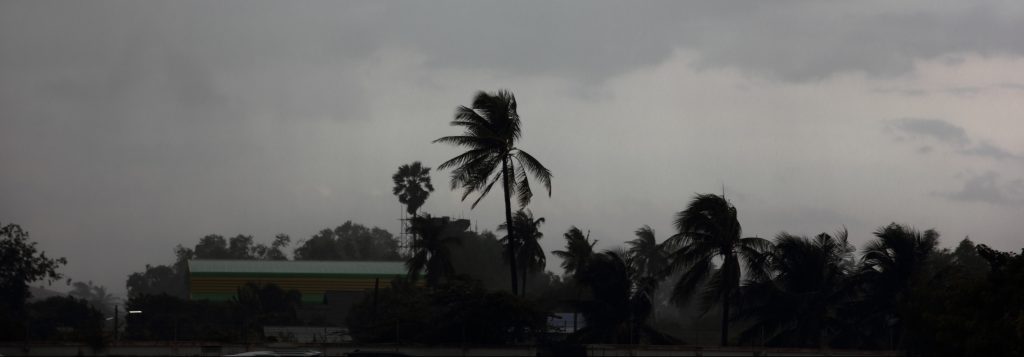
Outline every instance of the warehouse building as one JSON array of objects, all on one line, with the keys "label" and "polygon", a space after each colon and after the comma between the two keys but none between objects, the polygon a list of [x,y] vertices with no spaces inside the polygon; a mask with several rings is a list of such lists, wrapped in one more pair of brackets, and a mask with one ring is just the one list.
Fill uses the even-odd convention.
[{"label": "warehouse building", "polygon": [[304,303],[323,304],[328,303],[324,296],[358,296],[368,291],[372,291],[377,283],[382,288],[388,288],[393,278],[406,276],[406,269],[403,262],[397,261],[292,261],[240,260],[189,260],[188,265],[189,270],[188,279],[189,297],[193,300],[227,301],[234,297],[239,288],[250,282],[260,284],[275,284],[286,290],[296,290],[300,292]]}]

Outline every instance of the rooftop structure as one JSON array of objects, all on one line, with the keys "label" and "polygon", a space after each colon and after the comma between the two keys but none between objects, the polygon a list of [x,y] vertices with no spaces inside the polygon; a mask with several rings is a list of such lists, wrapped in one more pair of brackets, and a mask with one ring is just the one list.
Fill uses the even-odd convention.
[{"label": "rooftop structure", "polygon": [[322,303],[325,295],[328,291],[351,292],[362,292],[373,289],[378,280],[382,287],[387,287],[391,280],[397,277],[405,276],[407,272],[403,262],[397,261],[278,261],[256,260],[188,260],[189,273],[188,280],[190,299],[196,300],[207,299],[215,301],[226,301],[235,296],[237,289],[250,282],[261,284],[273,283],[285,290],[296,290],[301,293],[303,302]]}]

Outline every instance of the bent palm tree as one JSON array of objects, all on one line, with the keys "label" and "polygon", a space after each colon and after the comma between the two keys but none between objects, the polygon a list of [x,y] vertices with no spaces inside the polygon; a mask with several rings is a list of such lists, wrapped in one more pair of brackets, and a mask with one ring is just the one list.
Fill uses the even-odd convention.
[{"label": "bent palm tree", "polygon": [[929,229],[922,233],[912,228],[893,223],[879,229],[873,234],[878,238],[868,243],[864,250],[860,270],[857,277],[866,290],[866,297],[862,311],[865,321],[876,326],[885,326],[890,332],[891,347],[901,344],[903,322],[900,315],[896,311],[907,302],[911,287],[917,282],[927,279],[923,274],[929,259],[937,247],[939,235],[935,230]]},{"label": "bent palm tree", "polygon": [[655,276],[663,271],[667,264],[667,256],[666,251],[662,245],[657,243],[654,230],[648,226],[644,225],[635,232],[637,238],[626,242],[629,247],[628,252],[634,267],[640,276],[645,277]]},{"label": "bent palm tree", "polygon": [[397,171],[392,177],[394,183],[393,194],[397,196],[400,202],[407,207],[407,213],[415,217],[419,208],[423,205],[430,194],[434,189],[431,183],[430,172],[430,167],[423,167],[419,161],[416,161],[411,164],[405,164],[400,166]]},{"label": "bent palm tree", "polygon": [[593,247],[597,241],[591,241],[588,236],[585,236],[579,228],[573,226],[564,235],[566,242],[566,249],[553,251],[552,254],[562,259],[562,267],[565,271],[565,275],[574,275],[578,272],[584,270],[588,263],[594,255]]},{"label": "bent palm tree", "polygon": [[[543,233],[539,231],[539,226],[546,222],[543,217],[535,219],[531,211],[521,209],[514,214],[513,219],[513,223],[517,238],[520,244],[515,249],[518,262],[522,272],[521,280],[522,284],[522,296],[526,296],[526,286],[527,278],[530,273],[535,273],[543,271],[546,266],[546,258],[543,249],[539,243],[539,239],[543,238]],[[511,241],[510,236],[506,235],[500,241],[507,246]],[[507,231],[507,224],[502,224],[498,226],[498,230]],[[511,258],[506,254],[505,259],[507,260]]]},{"label": "bent palm tree", "polygon": [[850,327],[844,322],[843,310],[855,295],[849,278],[853,272],[853,247],[848,242],[848,234],[844,229],[833,236],[823,233],[811,239],[782,232],[778,235],[766,261],[766,268],[773,275],[751,282],[742,289],[744,300],[738,315],[742,317],[753,317],[755,322],[741,334],[741,340],[754,341],[759,334],[763,343],[770,345],[782,345],[819,348],[826,347],[829,338],[841,335]]},{"label": "bent palm tree", "polygon": [[[686,303],[703,281],[708,280],[703,296],[703,304],[708,307],[717,300],[722,306],[721,344],[725,347],[728,343],[729,309],[734,292],[739,288],[741,275],[741,260],[746,263],[748,272],[757,277],[762,272],[759,268],[762,264],[770,243],[765,239],[753,237],[743,238],[741,227],[737,219],[737,210],[724,197],[712,194],[701,194],[694,197],[686,209],[678,213],[675,222],[678,233],[671,238],[669,244],[677,249],[670,256],[669,272],[686,270],[675,284],[672,292],[673,300],[679,304]],[[721,267],[715,271],[713,261],[721,258]]]},{"label": "bent palm tree", "polygon": [[[564,235],[566,242],[566,249],[553,251],[552,254],[562,259],[561,267],[564,269],[566,275],[572,275],[577,285],[577,301],[582,293],[582,286],[581,281],[595,255],[593,247],[597,242],[589,240],[589,232],[585,236],[579,228],[572,226]],[[574,311],[574,332],[577,328],[576,324],[578,320]]]},{"label": "bent palm tree", "polygon": [[[550,197],[552,173],[531,155],[515,146],[516,142],[521,136],[521,124],[514,95],[510,91],[502,90],[495,93],[479,92],[474,99],[471,107],[459,106],[450,125],[464,127],[463,135],[442,137],[432,142],[465,147],[467,151],[439,165],[439,169],[451,169],[451,188],[463,188],[462,200],[475,193],[480,194],[472,205],[473,209],[500,179],[502,183],[504,193],[506,224],[509,228],[509,236],[516,237],[512,223],[511,196],[516,195],[520,206],[527,206],[533,195],[528,179],[531,174],[544,185]],[[516,261],[514,248],[516,243],[507,245],[510,258],[511,285],[513,294],[518,294]]]},{"label": "bent palm tree", "polygon": [[460,244],[461,240],[460,234],[467,227],[456,227],[447,217],[437,218],[428,215],[413,217],[410,229],[416,236],[411,245],[412,256],[406,262],[409,280],[415,281],[423,270],[426,269],[426,281],[428,286],[436,286],[441,279],[453,276],[455,272],[452,262],[452,255],[449,247],[453,244]]}]

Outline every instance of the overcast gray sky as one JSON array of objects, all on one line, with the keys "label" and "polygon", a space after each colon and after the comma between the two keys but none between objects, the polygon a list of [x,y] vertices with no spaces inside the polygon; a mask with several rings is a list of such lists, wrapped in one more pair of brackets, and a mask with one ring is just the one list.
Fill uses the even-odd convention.
[{"label": "overcast gray sky", "polygon": [[[399,165],[417,160],[434,167],[459,151],[429,141],[458,131],[448,125],[456,105],[469,104],[475,91],[508,88],[517,95],[524,134],[520,144],[554,171],[553,197],[537,197],[529,208],[547,219],[543,244],[549,251],[563,246],[562,232],[579,225],[606,249],[633,238],[633,231],[644,224],[654,226],[660,240],[670,236],[672,219],[694,193],[727,191],[747,234],[770,238],[781,231],[808,235],[847,227],[859,248],[875,228],[893,221],[941,231],[948,247],[966,236],[1004,251],[1021,249],[1024,206],[1024,2],[692,2],[356,1],[336,2],[184,1],[2,1],[0,13],[0,223],[21,223],[49,254],[70,259],[64,272],[75,280],[93,280],[123,294],[127,275],[149,264],[170,264],[175,244],[193,245],[204,234],[251,234],[264,243],[280,232],[299,240],[348,220],[397,231],[400,206],[391,194],[390,176]],[[502,219],[500,195],[485,200],[474,211],[447,187],[447,172],[433,173],[438,190],[423,208],[430,214],[471,217],[481,229],[493,229]]]}]

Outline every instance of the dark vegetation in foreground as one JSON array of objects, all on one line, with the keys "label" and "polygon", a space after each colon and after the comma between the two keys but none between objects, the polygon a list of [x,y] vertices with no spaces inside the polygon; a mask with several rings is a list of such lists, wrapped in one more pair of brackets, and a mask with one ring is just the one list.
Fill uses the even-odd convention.
[{"label": "dark vegetation in foreground", "polygon": [[[494,234],[462,231],[447,243],[450,254],[427,254],[450,259],[426,265],[450,264],[451,269],[427,269],[423,275],[430,283],[417,285],[400,278],[380,290],[375,305],[371,296],[354,306],[346,323],[357,341],[370,343],[469,344],[529,343],[545,340],[546,318],[554,311],[579,311],[587,326],[569,337],[569,341],[632,344],[692,344],[694,316],[703,329],[724,327],[715,321],[729,305],[729,343],[745,346],[876,349],[905,349],[918,354],[1021,354],[1024,317],[1024,255],[997,251],[964,238],[955,249],[938,249],[938,234],[894,224],[878,228],[874,239],[857,254],[847,241],[846,231],[806,238],[782,233],[740,261],[743,272],[738,280],[730,278],[724,260],[706,262],[699,259],[722,251],[698,253],[700,242],[677,235],[658,244],[649,229],[641,227],[627,248],[598,252],[593,249],[594,240],[575,226],[565,233],[566,248],[554,253],[563,258],[564,278],[547,272],[531,274],[526,297],[510,294],[501,265],[504,249]],[[121,339],[145,341],[204,340],[236,342],[265,340],[261,325],[339,325],[337,321],[302,320],[297,312],[303,306],[297,292],[271,286],[248,285],[230,302],[190,301],[180,295],[185,276],[149,277],[150,284],[132,286],[124,309],[143,310],[147,313],[129,317]],[[17,225],[6,225],[3,231],[4,265],[1,337],[9,341],[22,341],[28,333],[33,341],[78,341],[101,347],[113,338],[101,310],[110,308],[73,296],[59,296],[27,303],[27,284],[46,274],[59,280],[58,261],[41,256]],[[424,230],[422,239],[435,239]],[[726,297],[729,284],[736,283]]]},{"label": "dark vegetation in foreground", "polygon": [[[540,182],[550,195],[552,173],[515,144],[521,134],[515,99],[509,92],[479,93],[470,107],[460,107],[452,124],[465,129],[465,133],[436,140],[468,149],[441,165],[451,171],[451,187],[482,200],[497,182],[502,182],[506,220],[496,230],[505,236],[470,230],[468,224],[419,212],[431,192],[430,169],[417,162],[401,166],[393,177],[394,193],[410,215],[408,250],[400,249],[400,240],[385,230],[348,222],[298,242],[291,252],[294,260],[405,260],[409,275],[391,282],[353,306],[345,322],[302,313],[304,307],[300,294],[271,285],[248,284],[229,302],[189,301],[185,291],[188,259],[286,260],[291,237],[278,234],[269,246],[255,242],[253,236],[204,236],[192,247],[177,246],[174,264],[151,266],[128,276],[125,309],[146,311],[124,319],[122,340],[145,341],[201,340],[231,342],[267,341],[261,326],[347,326],[358,343],[467,344],[540,344],[563,339],[571,343],[666,344],[902,350],[919,355],[1024,355],[1024,254],[998,251],[964,238],[954,250],[939,248],[939,233],[894,223],[877,228],[869,242],[859,250],[850,244],[847,230],[807,237],[780,232],[773,240],[747,236],[742,230],[736,208],[721,195],[697,194],[675,217],[675,233],[660,241],[649,226],[640,227],[624,247],[596,251],[596,240],[627,237],[593,237],[583,229],[571,227],[563,234],[565,248],[551,253],[561,259],[562,276],[547,271],[547,256],[538,243],[545,220],[525,208],[532,196],[529,176]],[[113,327],[106,325],[113,301],[102,287],[78,282],[72,295],[30,301],[29,284],[39,280],[59,281],[64,260],[45,257],[20,227],[9,223],[0,232],[0,339],[8,341],[79,341],[100,348],[111,341]],[[582,315],[584,324],[568,336],[551,332],[547,321],[556,312]],[[511,209],[514,196],[520,209]]]}]

